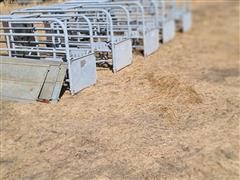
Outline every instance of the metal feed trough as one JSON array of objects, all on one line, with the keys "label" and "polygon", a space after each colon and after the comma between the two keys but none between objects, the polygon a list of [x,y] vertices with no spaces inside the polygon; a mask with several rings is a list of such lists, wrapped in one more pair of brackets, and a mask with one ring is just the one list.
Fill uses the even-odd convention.
[{"label": "metal feed trough", "polygon": [[[165,10],[166,16],[171,17],[169,18],[175,19],[177,26],[177,28],[181,30],[182,32],[186,32],[190,30],[192,26],[192,19],[191,4],[191,0],[168,0],[164,1],[165,6]],[[158,0],[159,2],[163,0]]]},{"label": "metal feed trough", "polygon": [[[55,17],[60,15],[58,14],[63,14],[68,15],[74,17],[80,14],[86,15],[90,21],[92,25],[93,34],[92,35],[93,43],[93,47],[97,57],[97,64],[107,63],[113,66],[113,72],[116,72],[127,66],[132,63],[132,47],[131,40],[129,37],[130,29],[126,28],[127,27],[124,23],[129,23],[128,16],[128,12],[119,6],[113,6],[111,10],[106,10],[102,7],[97,8],[91,7],[84,7],[83,5],[65,4],[56,4],[58,5],[47,6],[28,8],[12,12],[15,14],[41,14],[40,17]],[[122,19],[116,18],[117,14],[113,14],[115,8],[118,12],[122,11],[122,17],[123,21],[120,20]],[[123,26],[118,25],[123,23]]]},{"label": "metal feed trough", "polygon": [[22,100],[33,100],[54,101],[58,100],[62,89],[63,83],[69,84],[69,89],[72,95],[87,87],[96,83],[96,70],[95,57],[93,51],[92,27],[89,20],[84,15],[80,15],[73,17],[65,17],[61,19],[53,18],[36,17],[32,15],[30,16],[0,16],[1,25],[0,28],[0,34],[1,44],[0,49],[1,53],[0,62],[2,69],[0,72],[1,85],[0,92],[1,99]]},{"label": "metal feed trough", "polygon": [[73,0],[65,3],[68,4],[80,4],[78,3],[87,4],[89,5],[83,5],[86,6],[103,7],[110,8],[111,5],[120,5],[127,9],[129,13],[130,21],[129,26],[131,31],[130,36],[133,42],[133,48],[141,50],[143,50],[144,54],[144,56],[147,56],[155,52],[159,47],[159,31],[158,27],[156,23],[156,18],[157,18],[156,14],[148,13],[141,3],[138,1],[118,1],[107,0],[103,2],[99,2],[98,0],[92,0],[87,2],[80,0]]}]

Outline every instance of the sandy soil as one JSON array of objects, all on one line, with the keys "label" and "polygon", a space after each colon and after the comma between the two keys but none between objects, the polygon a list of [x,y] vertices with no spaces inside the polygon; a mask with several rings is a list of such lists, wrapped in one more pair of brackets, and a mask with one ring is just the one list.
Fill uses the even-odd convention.
[{"label": "sandy soil", "polygon": [[239,30],[238,21],[239,11],[237,2],[200,1],[193,4],[194,18],[194,26],[191,32],[184,34],[178,34],[175,40],[161,47],[158,52],[145,59],[136,53],[133,65],[114,75],[108,70],[102,70],[98,72],[98,84],[73,97],[66,92],[58,104],[48,104],[36,103],[30,104],[2,102],[1,109],[1,152],[0,167],[2,179],[128,179],[239,179],[239,133],[240,101],[239,90],[240,86],[239,65]]}]

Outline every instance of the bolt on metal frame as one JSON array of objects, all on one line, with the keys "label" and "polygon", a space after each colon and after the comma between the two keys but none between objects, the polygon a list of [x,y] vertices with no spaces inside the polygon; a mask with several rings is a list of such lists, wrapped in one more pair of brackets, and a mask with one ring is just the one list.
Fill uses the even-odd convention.
[{"label": "bolt on metal frame", "polygon": [[93,50],[92,26],[88,18],[83,15],[78,15],[74,17],[65,16],[60,19],[49,17],[33,17],[33,15],[29,16],[19,16],[13,15],[8,17],[3,16],[0,20],[2,22],[0,30],[1,42],[0,51],[6,52],[8,56],[14,58],[24,58],[31,59],[35,61],[39,60],[50,61],[66,62],[68,67],[67,79],[66,80],[69,84],[69,89],[72,95],[87,87],[96,83],[96,69],[95,58]]},{"label": "bolt on metal frame", "polygon": [[[82,14],[86,16],[90,21],[92,25],[93,35],[92,34],[93,42],[93,46],[96,53],[97,59],[97,63],[107,63],[111,64],[113,68],[113,72],[117,72],[128,65],[132,63],[132,48],[131,41],[129,37],[129,29],[126,29],[126,26],[117,26],[121,23],[121,19],[115,18],[116,14],[113,15],[108,11],[103,8],[99,8],[83,7],[82,5],[56,4],[58,5],[46,6],[41,6],[14,11],[13,14],[41,14],[43,15],[50,14],[53,16],[60,14],[68,14],[74,17],[74,16],[78,14]],[[113,11],[113,9],[124,10],[122,14],[122,18],[128,23],[128,12],[123,9],[119,6],[114,6],[111,11]]]}]

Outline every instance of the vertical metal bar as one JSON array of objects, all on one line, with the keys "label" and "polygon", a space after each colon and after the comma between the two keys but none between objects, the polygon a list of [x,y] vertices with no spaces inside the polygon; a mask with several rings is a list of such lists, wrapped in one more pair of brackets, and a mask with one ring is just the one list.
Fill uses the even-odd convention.
[{"label": "vertical metal bar", "polygon": [[11,57],[12,57],[12,51],[10,50],[11,48],[9,35],[6,35],[7,47],[9,48],[8,52],[8,56]]},{"label": "vertical metal bar", "polygon": [[[39,45],[38,41],[39,43],[38,36],[36,36],[34,38],[37,43],[36,47],[38,48],[36,49],[39,50]],[[37,56],[41,57],[40,56],[40,53],[38,50],[37,54]],[[35,30],[34,33],[36,35],[37,34]]]},{"label": "vertical metal bar", "polygon": [[[14,38],[11,34],[10,38],[7,36],[7,40],[9,45],[9,48],[13,47],[14,50],[15,48]],[[12,35],[13,32],[12,29],[12,23],[10,22],[8,23],[9,31]],[[12,56],[12,52],[10,51],[8,52],[10,53],[9,56]],[[13,42],[10,42],[11,41]]]},{"label": "vertical metal bar", "polygon": [[[54,36],[52,36],[52,40],[53,52],[53,58],[56,58],[56,37]],[[51,23],[50,26],[53,31],[54,29],[54,23]],[[59,31],[58,29],[56,33],[58,34],[58,30]]]}]

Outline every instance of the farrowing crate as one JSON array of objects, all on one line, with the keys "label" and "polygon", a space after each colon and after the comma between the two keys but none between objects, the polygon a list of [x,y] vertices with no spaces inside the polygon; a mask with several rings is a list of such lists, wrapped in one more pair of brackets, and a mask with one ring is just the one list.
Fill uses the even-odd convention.
[{"label": "farrowing crate", "polygon": [[[28,8],[13,12],[13,14],[41,14],[41,17],[52,16],[50,17],[58,16],[58,14],[67,14],[73,16],[80,14],[86,15],[92,24],[93,32],[92,39],[93,37],[93,46],[98,58],[97,63],[100,64],[105,63],[109,63],[112,67],[114,73],[129,65],[132,63],[132,48],[131,39],[129,38],[130,30],[125,28],[127,26],[118,26],[121,21],[122,20],[112,16],[111,13],[103,8],[88,8],[81,5],[57,4],[58,5],[47,6]],[[122,14],[124,18],[124,21],[128,23],[128,12],[124,11]],[[121,9],[118,6],[112,8],[114,9],[116,8]]]},{"label": "farrowing crate", "polygon": [[159,47],[159,30],[156,24],[156,16],[151,14],[148,14],[144,8],[139,1],[130,1],[110,0],[102,2],[98,0],[91,0],[87,2],[86,2],[82,0],[73,0],[65,3],[69,4],[80,3],[84,4],[85,3],[90,4],[87,6],[93,5],[96,7],[100,6],[104,6],[108,7],[110,5],[119,5],[123,6],[128,10],[130,17],[130,26],[131,32],[130,36],[133,42],[133,48],[141,50],[143,50],[144,56],[147,56],[155,52]]},{"label": "farrowing crate", "polygon": [[[96,68],[95,57],[93,51],[92,27],[90,22],[84,15],[79,15],[73,18],[67,17],[64,19],[36,17],[4,16],[0,17],[1,25],[0,31],[1,41],[0,51],[2,52],[1,61],[2,70],[0,76],[2,89],[1,87],[0,95],[2,99],[23,100],[33,100],[54,101],[58,101],[62,89],[63,81],[69,84],[69,89],[72,95],[87,87],[96,83]],[[82,34],[87,32],[87,35]]]},{"label": "farrowing crate", "polygon": [[[182,32],[186,32],[190,30],[192,26],[192,19],[191,4],[191,0],[177,0],[179,1],[174,0],[170,0],[168,1],[164,1],[165,5],[165,10],[167,15],[176,20],[177,29],[181,30]],[[159,0],[157,1],[161,1],[163,0]]]},{"label": "farrowing crate", "polygon": [[130,24],[132,32],[131,31],[131,36],[133,40],[133,47],[144,51],[144,56],[147,56],[157,51],[160,45],[159,42],[159,30],[156,24],[155,18],[148,18],[152,16],[147,15],[143,6],[140,2],[136,1],[123,1],[115,0],[113,3],[125,5],[128,10],[129,10],[130,14],[131,20]]},{"label": "farrowing crate", "polygon": [[157,17],[156,19],[159,30],[160,36],[160,41],[163,43],[169,42],[170,40],[174,39],[176,30],[175,21],[173,17],[169,16],[166,12],[165,5],[165,1],[163,0],[140,0],[140,1],[143,5],[145,8],[149,9],[150,12],[156,11]]}]

